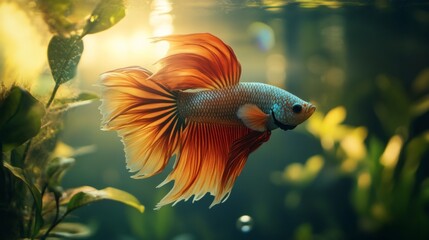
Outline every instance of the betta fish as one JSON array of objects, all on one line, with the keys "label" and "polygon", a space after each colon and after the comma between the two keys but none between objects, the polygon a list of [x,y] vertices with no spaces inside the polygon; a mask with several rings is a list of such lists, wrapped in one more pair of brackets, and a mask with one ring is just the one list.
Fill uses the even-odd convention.
[{"label": "betta fish", "polygon": [[290,130],[310,117],[315,110],[315,106],[280,88],[263,83],[251,82],[240,82],[241,66],[231,48],[218,38],[208,33],[174,35],[156,38],[153,41],[169,41],[170,47],[166,56],[157,62],[158,69],[153,73],[146,69],[134,66],[117,69],[101,74],[99,82],[102,89],[100,110],[102,114],[102,130],[116,130],[124,145],[127,167],[130,172],[135,172],[134,178],[146,178],[159,173],[165,168],[171,158],[175,155],[175,162],[172,170],[159,187],[174,180],[174,185],[168,194],[156,205],[157,209],[167,204],[175,204],[182,200],[187,200],[193,196],[193,201],[200,200],[207,192],[215,197],[210,207],[227,199],[236,180],[246,163],[248,156],[270,138],[271,131],[275,129]]}]

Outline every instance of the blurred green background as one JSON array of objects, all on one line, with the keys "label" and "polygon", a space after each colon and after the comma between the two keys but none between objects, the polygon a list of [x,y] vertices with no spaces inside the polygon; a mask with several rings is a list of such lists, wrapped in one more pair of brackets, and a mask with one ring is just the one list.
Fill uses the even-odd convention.
[{"label": "blurred green background", "polygon": [[[154,0],[150,1],[130,0],[127,4],[127,15],[121,22],[105,32],[84,37],[85,48],[75,82],[60,91],[61,95],[73,94],[73,89],[100,91],[94,86],[100,73],[119,67],[138,65],[154,70],[154,62],[163,56],[168,48],[164,43],[151,44],[149,37],[177,33],[209,32],[221,38],[233,48],[243,68],[241,81],[259,81],[282,87],[302,98],[316,104],[319,110],[304,124],[291,131],[274,131],[270,140],[251,155],[228,200],[224,203],[208,209],[212,199],[210,195],[197,202],[181,202],[173,207],[167,206],[158,211],[152,210],[171,185],[156,189],[171,169],[172,163],[160,175],[144,180],[133,180],[125,168],[125,160],[122,143],[115,133],[100,131],[99,102],[68,111],[61,140],[72,147],[95,146],[95,152],[77,157],[77,163],[64,179],[65,187],[88,185],[98,188],[113,186],[134,194],[147,208],[143,214],[115,202],[101,202],[80,210],[67,219],[89,224],[95,231],[91,239],[172,239],[176,240],[215,239],[429,239],[429,4],[424,1],[294,1],[260,0],[184,1]],[[47,66],[46,47],[51,35],[32,1],[2,1],[0,5],[0,69],[5,86],[14,78],[37,95],[48,95],[53,85]],[[83,1],[73,12],[78,15],[93,1]],[[250,223],[242,218],[243,214],[251,217]]]}]

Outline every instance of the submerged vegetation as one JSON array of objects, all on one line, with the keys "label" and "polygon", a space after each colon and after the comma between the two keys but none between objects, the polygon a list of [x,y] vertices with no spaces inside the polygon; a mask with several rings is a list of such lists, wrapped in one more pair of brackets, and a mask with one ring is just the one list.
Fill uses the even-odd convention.
[{"label": "submerged vegetation", "polygon": [[36,1],[36,6],[43,14],[45,20],[53,35],[47,47],[47,53],[49,65],[55,84],[49,97],[43,96],[35,96],[24,86],[19,86],[18,81],[10,86],[6,86],[2,80],[0,91],[0,197],[0,239],[45,239],[49,237],[82,237],[90,234],[89,228],[81,224],[75,223],[67,223],[63,221],[73,211],[90,203],[105,199],[118,201],[131,206],[143,213],[144,208],[135,197],[128,193],[118,189],[108,187],[100,190],[88,186],[84,186],[68,189],[63,189],[62,184],[63,175],[75,164],[75,156],[92,151],[92,147],[74,149],[61,142],[59,135],[63,125],[62,120],[63,114],[70,109],[89,102],[97,98],[96,94],[84,92],[76,93],[72,98],[57,98],[58,90],[75,77],[79,61],[84,49],[82,38],[87,35],[103,31],[114,25],[125,16],[125,8],[122,0],[100,0],[92,6],[91,10],[83,19],[75,18],[72,22],[68,11],[79,4],[74,1]]},{"label": "submerged vegetation", "polygon": [[[366,126],[352,126],[344,124],[347,114],[345,106],[339,106],[332,109],[325,115],[318,112],[310,119],[307,128],[314,138],[319,141],[322,150],[320,154],[310,157],[304,164],[298,163],[289,164],[282,172],[277,172],[272,176],[275,183],[288,186],[289,190],[285,198],[285,206],[290,209],[299,209],[301,200],[309,189],[313,189],[317,182],[329,178],[332,183],[339,181],[351,181],[353,185],[349,188],[349,202],[342,204],[350,205],[357,225],[355,234],[338,229],[327,229],[321,233],[313,233],[311,221],[304,223],[298,227],[295,233],[295,239],[312,239],[316,234],[328,238],[340,239],[347,236],[372,236],[387,237],[391,239],[427,239],[429,235],[427,227],[429,223],[429,214],[427,210],[429,205],[429,179],[427,173],[427,162],[429,151],[429,130],[425,119],[429,113],[429,101],[428,97],[429,81],[428,70],[423,70],[414,82],[409,92],[404,91],[399,81],[385,76],[379,76],[377,80],[378,88],[377,93],[381,96],[374,109],[380,122],[384,126],[383,133],[387,136],[385,140],[374,134],[369,133]],[[335,208],[334,204],[326,201],[331,198],[323,198],[319,212],[326,208]]]}]

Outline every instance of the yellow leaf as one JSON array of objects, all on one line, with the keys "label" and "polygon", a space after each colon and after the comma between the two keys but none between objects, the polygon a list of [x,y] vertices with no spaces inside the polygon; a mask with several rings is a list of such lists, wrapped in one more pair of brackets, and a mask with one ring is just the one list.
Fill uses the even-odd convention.
[{"label": "yellow leaf", "polygon": [[323,120],[323,116],[320,112],[316,111],[308,121],[307,128],[309,132],[316,136],[319,136],[322,128],[323,126],[322,124]]},{"label": "yellow leaf", "polygon": [[283,174],[284,178],[289,181],[294,182],[299,182],[301,179],[303,175],[304,171],[302,164],[298,163],[292,163],[286,168]]},{"label": "yellow leaf", "polygon": [[354,159],[361,159],[365,157],[366,155],[366,147],[364,143],[364,141],[367,135],[367,131],[365,127],[359,127],[352,130],[351,133],[346,136],[341,140],[340,144],[342,148],[348,157]]},{"label": "yellow leaf", "polygon": [[396,166],[397,160],[398,162],[400,152],[402,148],[403,143],[403,139],[398,135],[394,135],[389,141],[380,159],[380,163],[385,167],[391,169],[392,169]]},{"label": "yellow leaf", "polygon": [[324,164],[324,160],[322,156],[320,155],[314,155],[308,159],[305,165],[306,171],[313,176],[317,174],[322,168]]},{"label": "yellow leaf", "polygon": [[323,125],[326,127],[334,127],[344,121],[346,117],[346,110],[343,106],[339,106],[329,111],[326,115],[323,121]]}]

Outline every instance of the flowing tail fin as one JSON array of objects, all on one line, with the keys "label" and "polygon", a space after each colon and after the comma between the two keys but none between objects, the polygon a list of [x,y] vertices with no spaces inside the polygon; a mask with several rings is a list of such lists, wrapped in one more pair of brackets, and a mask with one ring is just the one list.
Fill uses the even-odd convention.
[{"label": "flowing tail fin", "polygon": [[178,117],[176,113],[177,109],[175,93],[155,81],[147,79],[153,74],[145,69],[138,67],[129,67],[115,70],[102,74],[99,82],[102,87],[102,102],[100,109],[102,116],[102,130],[116,130],[124,143],[127,162],[127,168],[132,172],[136,172],[133,178],[144,178],[152,176],[163,170],[167,164],[171,156],[177,152],[181,137],[181,131],[184,126],[184,121]]}]

